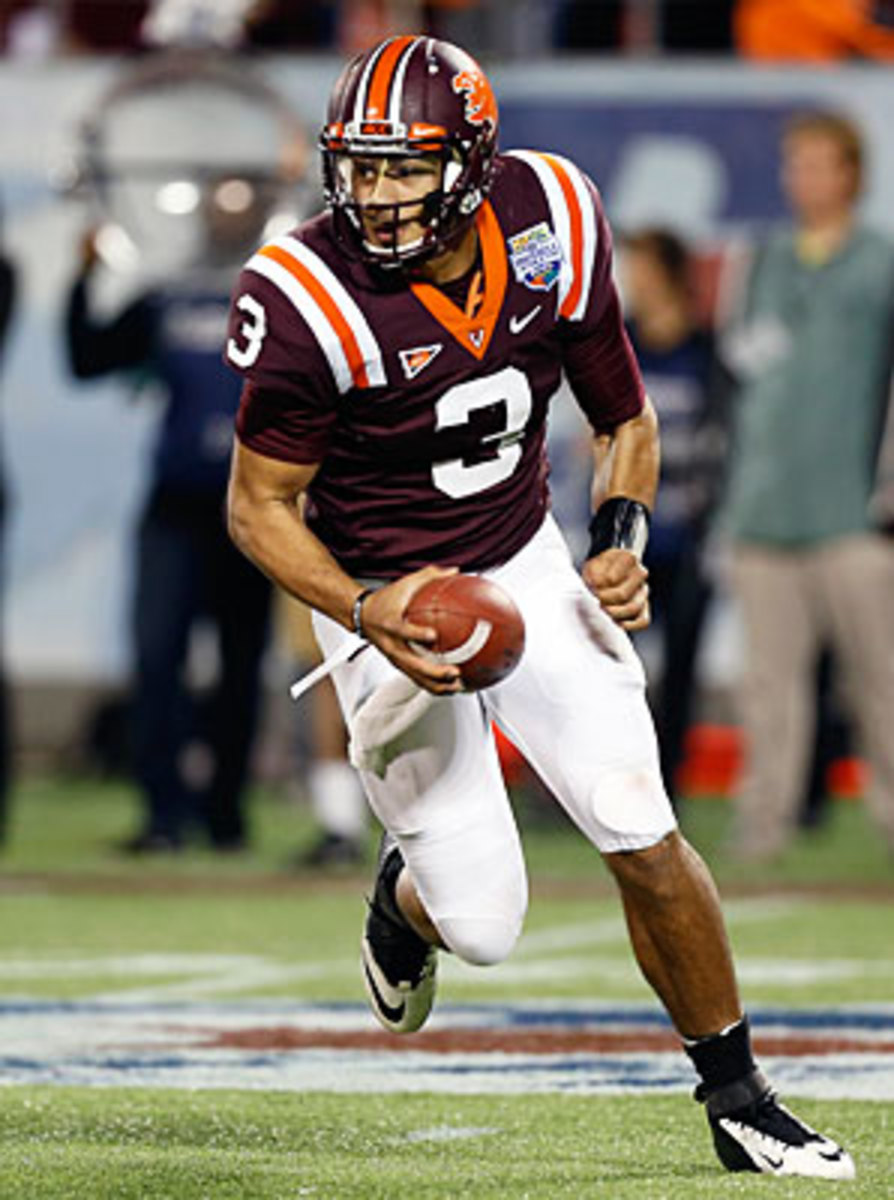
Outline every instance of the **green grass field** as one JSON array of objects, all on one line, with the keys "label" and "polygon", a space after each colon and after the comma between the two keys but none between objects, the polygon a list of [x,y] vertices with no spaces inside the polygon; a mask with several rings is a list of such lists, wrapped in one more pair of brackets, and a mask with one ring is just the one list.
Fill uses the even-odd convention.
[{"label": "green grass field", "polygon": [[800,1103],[799,1109],[807,1119],[834,1129],[856,1156],[861,1178],[845,1184],[724,1175],[710,1155],[700,1112],[679,1098],[489,1097],[418,1096],[352,1099],[327,1094],[114,1092],[37,1089],[9,1096],[0,1119],[0,1194],[6,1197],[208,1200],[279,1200],[302,1196],[334,1200],[450,1200],[549,1200],[570,1197],[628,1200],[757,1198],[780,1200],[883,1200],[891,1195],[891,1114],[880,1105]]},{"label": "green grass field", "polygon": [[[858,1161],[858,1181],[841,1185],[725,1176],[713,1158],[700,1108],[680,1095],[366,1095],[297,1091],[43,1086],[4,1087],[0,1118],[0,1196],[3,1200],[263,1198],[548,1197],[595,1197],[681,1200],[685,1197],[850,1197],[871,1200],[894,1195],[894,1103],[799,1100],[798,1113],[846,1141]],[[122,860],[109,847],[132,828],[134,796],[125,785],[34,780],[19,788],[2,876],[0,1003],[123,1001],[140,993],[164,1002],[360,1002],[356,951],[369,872],[317,877],[295,870],[288,861],[313,834],[305,810],[268,791],[254,795],[255,848],[245,855],[222,858],[198,851],[155,862]],[[802,840],[781,862],[757,874],[724,854],[729,812],[722,802],[691,803],[684,825],[719,877],[748,1002],[799,1007],[894,1002],[894,871],[858,804],[837,804],[828,827]],[[545,1001],[646,1003],[651,996],[636,974],[610,881],[581,839],[534,808],[524,813],[533,898],[525,934],[508,964],[481,972],[446,959],[440,996],[445,1004]],[[2,1058],[13,1061],[18,1047],[7,1035]]]}]

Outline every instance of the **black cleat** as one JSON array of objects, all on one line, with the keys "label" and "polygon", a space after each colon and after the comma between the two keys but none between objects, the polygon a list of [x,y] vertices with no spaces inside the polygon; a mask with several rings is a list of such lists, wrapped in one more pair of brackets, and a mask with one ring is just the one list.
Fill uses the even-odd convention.
[{"label": "black cleat", "polygon": [[717,1154],[724,1166],[731,1172],[747,1171],[782,1176],[799,1176],[837,1180],[847,1180],[855,1178],[855,1168],[852,1158],[843,1148],[814,1130],[796,1117],[778,1101],[772,1091],[767,1090],[760,1098],[745,1106],[721,1115],[711,1112],[710,1097],[707,1102],[709,1121]]},{"label": "black cleat", "polygon": [[433,1005],[436,988],[437,948],[418,936],[398,910],[393,899],[393,884],[404,863],[394,839],[385,834],[379,854],[379,865],[373,896],[369,903],[364,935],[361,945],[364,980],[373,1012],[383,1027],[394,1033],[416,1032],[425,1022]]}]

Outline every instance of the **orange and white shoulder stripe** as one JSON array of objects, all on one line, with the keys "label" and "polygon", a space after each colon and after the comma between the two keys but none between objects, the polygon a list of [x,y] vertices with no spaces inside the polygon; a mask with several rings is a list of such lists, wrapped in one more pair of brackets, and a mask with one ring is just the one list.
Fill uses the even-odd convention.
[{"label": "orange and white shoulder stripe", "polygon": [[559,276],[558,315],[570,320],[581,320],[586,312],[589,300],[597,242],[596,222],[592,196],[582,173],[571,161],[559,155],[514,149],[510,155],[523,161],[535,172],[547,198],[554,230],[563,252],[564,262]]},{"label": "orange and white shoulder stripe", "polygon": [[387,383],[381,351],[374,333],[360,308],[323,259],[297,238],[285,235],[263,246],[247,263],[247,268],[273,283],[291,303],[311,329],[328,362],[340,394],[355,388],[383,386]]}]

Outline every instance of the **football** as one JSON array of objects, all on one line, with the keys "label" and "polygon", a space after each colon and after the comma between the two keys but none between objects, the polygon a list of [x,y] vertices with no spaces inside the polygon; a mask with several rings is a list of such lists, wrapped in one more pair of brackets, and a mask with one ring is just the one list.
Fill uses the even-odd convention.
[{"label": "football", "polygon": [[412,643],[416,651],[439,662],[458,665],[465,689],[473,691],[492,686],[502,680],[515,668],[524,650],[525,630],[522,616],[513,600],[503,588],[493,582],[475,574],[459,574],[434,580],[420,588],[408,605],[405,615],[411,621],[432,627],[438,633],[437,641],[431,645]]}]

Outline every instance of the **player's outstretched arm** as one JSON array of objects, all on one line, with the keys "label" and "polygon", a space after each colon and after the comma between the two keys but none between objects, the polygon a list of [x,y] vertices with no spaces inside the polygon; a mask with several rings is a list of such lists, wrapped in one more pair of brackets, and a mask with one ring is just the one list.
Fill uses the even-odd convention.
[{"label": "player's outstretched arm", "polygon": [[232,457],[227,502],[228,527],[232,540],[248,558],[284,590],[350,628],[353,603],[362,588],[342,570],[323,545],[306,526],[301,516],[302,498],[320,464],[301,464],[270,458],[253,451],[236,441]]},{"label": "player's outstretched arm", "polygon": [[595,481],[600,493],[594,495],[596,515],[591,523],[591,548],[582,570],[583,579],[608,613],[624,630],[635,631],[647,627],[650,622],[648,573],[640,561],[648,526],[648,515],[654,502],[660,464],[660,454],[657,415],[647,398],[641,414],[616,427],[610,436],[597,438],[594,452],[596,463]]},{"label": "player's outstretched arm", "polygon": [[233,454],[227,504],[228,526],[233,541],[263,572],[286,591],[371,641],[401,670],[421,686],[437,694],[459,691],[459,673],[456,667],[432,662],[415,651],[409,642],[433,643],[436,631],[406,621],[404,613],[414,593],[431,579],[453,572],[430,566],[371,592],[342,569],[323,544],[305,524],[301,515],[301,501],[320,464],[297,464],[263,456],[236,442]]}]

